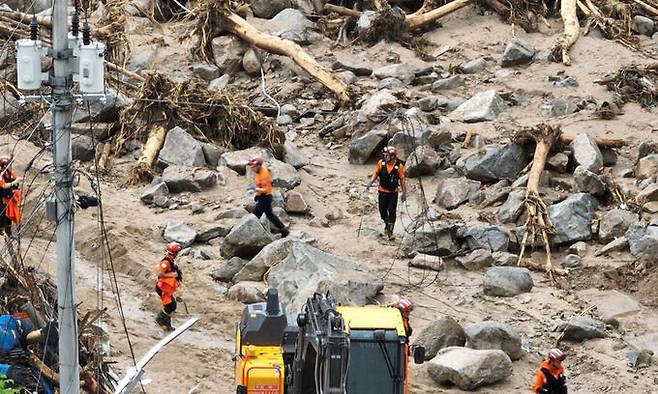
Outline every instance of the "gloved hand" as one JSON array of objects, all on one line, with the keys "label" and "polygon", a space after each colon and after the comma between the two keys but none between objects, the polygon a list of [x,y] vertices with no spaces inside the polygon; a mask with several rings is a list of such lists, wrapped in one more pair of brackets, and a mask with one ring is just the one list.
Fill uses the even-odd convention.
[{"label": "gloved hand", "polygon": [[402,201],[403,203],[406,202],[406,193],[404,192],[402,192],[400,196],[401,203]]},{"label": "gloved hand", "polygon": [[369,191],[369,190],[372,186],[372,181],[369,181],[366,185],[366,192]]}]

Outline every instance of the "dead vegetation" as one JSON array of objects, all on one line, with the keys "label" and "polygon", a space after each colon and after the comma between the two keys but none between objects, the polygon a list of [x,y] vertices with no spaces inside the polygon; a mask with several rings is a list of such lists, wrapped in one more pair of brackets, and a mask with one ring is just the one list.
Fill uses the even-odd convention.
[{"label": "dead vegetation", "polygon": [[658,62],[644,67],[633,65],[620,69],[615,75],[596,82],[606,86],[608,90],[614,92],[620,103],[635,102],[646,108],[651,108],[655,107],[658,101]]}]

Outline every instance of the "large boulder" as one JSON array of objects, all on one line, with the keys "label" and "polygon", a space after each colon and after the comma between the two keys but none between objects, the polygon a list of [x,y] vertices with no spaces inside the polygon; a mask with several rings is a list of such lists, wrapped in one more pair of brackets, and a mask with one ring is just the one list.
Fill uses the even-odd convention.
[{"label": "large boulder", "polygon": [[251,0],[250,5],[253,13],[255,17],[268,19],[273,17],[285,9],[293,6],[291,0]]},{"label": "large boulder", "polygon": [[603,157],[599,148],[591,134],[582,133],[577,135],[571,143],[571,147],[574,159],[577,164],[584,167],[591,172],[598,173],[603,166]]},{"label": "large boulder", "polygon": [[508,195],[507,199],[499,209],[498,214],[498,219],[503,223],[514,223],[519,217],[522,213],[524,208],[525,190],[513,190]]},{"label": "large boulder", "polygon": [[492,266],[494,262],[494,260],[490,251],[486,249],[478,249],[473,251],[467,255],[458,257],[455,260],[465,269],[471,271],[478,270]]},{"label": "large boulder", "polygon": [[92,137],[85,135],[81,135],[73,134],[71,140],[71,152],[73,160],[88,161],[93,160],[95,156],[96,151],[94,142],[96,142]]},{"label": "large boulder", "polygon": [[245,304],[250,304],[265,301],[265,297],[261,290],[264,286],[262,282],[242,282],[234,285],[228,290],[227,295],[228,298],[241,302]]},{"label": "large boulder", "polygon": [[523,357],[525,353],[522,349],[522,344],[520,335],[511,327],[503,323],[494,321],[486,321],[479,323],[471,324],[465,327],[464,330],[467,340],[466,346],[473,349],[498,349],[503,351],[509,356],[511,360],[517,360]]},{"label": "large boulder", "polygon": [[528,269],[519,267],[492,267],[485,272],[484,283],[484,294],[492,296],[511,297],[526,292],[530,292],[534,284],[532,278]]},{"label": "large boulder", "polygon": [[496,119],[498,115],[506,109],[505,103],[496,90],[490,90],[476,94],[472,97],[455,109],[449,116],[450,119],[470,123],[492,121]]},{"label": "large boulder", "polygon": [[164,239],[169,242],[176,242],[180,243],[182,248],[188,247],[192,245],[197,235],[197,231],[193,228],[177,220],[170,220],[166,223],[166,227],[164,233]]},{"label": "large boulder", "polygon": [[322,37],[320,34],[315,31],[316,25],[311,21],[299,10],[292,8],[286,8],[278,13],[270,20],[266,22],[266,28],[273,32],[274,35],[303,45],[316,41]]},{"label": "large boulder", "polygon": [[169,194],[169,190],[165,182],[158,182],[150,185],[145,188],[140,197],[140,200],[146,204],[151,204],[157,196],[165,197]]},{"label": "large boulder", "polygon": [[535,54],[536,50],[528,43],[519,38],[514,37],[508,42],[501,59],[501,67],[509,67],[529,63],[531,62]]},{"label": "large boulder", "polygon": [[349,146],[348,160],[350,164],[365,164],[372,155],[379,150],[384,147],[387,130],[383,129],[375,129],[368,132],[362,136],[353,140],[352,141]]},{"label": "large boulder", "polygon": [[243,150],[235,151],[223,153],[220,158],[218,164],[222,166],[225,166],[235,171],[241,175],[245,175],[248,161],[255,156],[263,157],[266,161],[271,160],[273,157],[269,150],[258,147],[254,147]]},{"label": "large boulder", "polygon": [[272,186],[287,190],[291,189],[297,186],[301,183],[301,177],[292,165],[271,158],[265,165],[268,166],[272,179]]},{"label": "large boulder", "polygon": [[578,191],[587,193],[591,194],[595,196],[601,196],[605,194],[606,190],[606,186],[604,181],[600,176],[581,165],[579,165],[574,172],[574,178],[576,185]]},{"label": "large boulder", "polygon": [[234,283],[247,280],[256,281],[260,281],[269,268],[281,262],[290,252],[293,242],[295,242],[292,238],[288,237],[288,238],[279,239],[267,245],[255,256],[240,269],[233,278]]},{"label": "large boulder", "polygon": [[559,330],[563,332],[563,340],[580,342],[588,339],[601,338],[605,338],[605,324],[602,322],[587,316],[575,316],[559,327]]},{"label": "large boulder", "polygon": [[455,253],[459,248],[454,239],[453,233],[451,228],[447,226],[442,226],[431,222],[426,224],[421,228],[414,231],[405,233],[402,242],[402,249],[407,252],[415,252],[424,254],[428,254],[436,256],[446,256]]},{"label": "large boulder", "polygon": [[374,76],[379,79],[395,78],[404,82],[409,83],[415,78],[415,75],[419,68],[413,66],[405,61],[404,63],[392,64],[380,67],[374,71]]},{"label": "large boulder", "polygon": [[378,122],[382,120],[390,111],[398,106],[398,99],[387,89],[383,89],[375,92],[370,97],[366,99],[357,115],[357,119],[359,123],[364,123],[368,121]]},{"label": "large boulder", "polygon": [[500,251],[506,251],[508,248],[510,236],[510,232],[504,227],[483,223],[476,222],[472,223],[468,223],[464,226],[458,229],[457,234],[457,238],[464,241],[470,250],[481,249],[485,249],[493,252]]},{"label": "large boulder", "polygon": [[259,220],[255,216],[250,214],[242,218],[225,237],[220,248],[221,255],[225,258],[230,258],[236,256],[243,258],[252,258],[266,246],[274,240],[273,235],[265,229]]},{"label": "large boulder", "polygon": [[606,243],[611,241],[615,238],[623,236],[631,225],[639,220],[638,214],[627,210],[617,208],[608,212],[601,217],[599,227],[599,238],[601,241]]},{"label": "large boulder", "polygon": [[[395,132],[388,144],[399,148],[398,157],[400,160],[407,161],[414,151],[423,145],[424,145],[431,132],[431,129],[418,124],[418,127],[413,127],[412,130],[403,130]],[[397,128],[402,128],[397,121],[392,121],[388,129],[389,130]]]},{"label": "large boulder", "polygon": [[471,390],[503,380],[512,375],[512,362],[505,352],[498,350],[478,350],[460,347],[448,347],[439,351],[437,355],[428,363],[428,372],[431,378],[439,384],[451,383],[463,390]]},{"label": "large boulder", "polygon": [[215,186],[218,180],[217,173],[211,170],[204,169],[196,170],[194,168],[175,165],[166,168],[162,175],[162,181],[167,185],[169,192],[173,193],[190,192],[198,192],[209,189]]},{"label": "large boulder", "polygon": [[649,154],[641,158],[638,162],[635,168],[635,175],[638,180],[655,177],[658,173],[658,152],[653,154]]},{"label": "large boulder", "polygon": [[215,280],[223,282],[230,282],[235,275],[242,269],[247,262],[247,260],[242,259],[239,257],[233,257],[211,272],[210,276]]},{"label": "large boulder", "polygon": [[358,263],[349,259],[329,254],[302,242],[294,242],[288,256],[270,270],[268,281],[269,285],[278,289],[281,300],[288,310],[299,310],[309,297],[316,293],[330,292],[339,304],[346,305],[365,305],[383,289],[383,283],[381,279],[364,268]]},{"label": "large boulder", "polygon": [[242,70],[242,59],[248,47],[238,38],[232,35],[224,35],[213,38],[211,42],[211,46],[215,63],[219,68],[220,73],[230,75]]},{"label": "large boulder", "polygon": [[300,192],[288,192],[285,198],[285,211],[292,214],[306,214],[310,209],[303,196]]},{"label": "large boulder", "polygon": [[284,144],[285,156],[285,162],[291,165],[295,168],[298,169],[310,164],[310,159],[300,151],[294,143],[288,140],[286,140]]},{"label": "large boulder", "polygon": [[649,202],[658,201],[658,183],[652,183],[644,188],[637,194],[636,198],[637,202],[642,203]]},{"label": "large boulder", "polygon": [[457,166],[464,174],[468,178],[481,181],[492,181],[506,179],[511,180],[515,180],[520,172],[525,168],[529,161],[529,157],[526,151],[519,145],[512,144],[508,145],[487,147],[484,154],[477,154],[460,158],[457,162]]},{"label": "large boulder", "polygon": [[594,213],[598,205],[598,200],[589,194],[583,193],[572,194],[569,198],[559,203],[548,206],[548,213],[555,230],[552,241],[558,245],[580,241],[586,241],[592,239],[592,221]]},{"label": "large boulder", "polygon": [[428,361],[435,357],[439,350],[453,346],[464,346],[466,339],[464,331],[460,324],[451,317],[446,316],[430,322],[415,338],[413,344],[416,346],[421,346],[425,348],[425,361]]},{"label": "large boulder", "polygon": [[449,210],[456,208],[460,205],[476,195],[480,191],[481,182],[462,178],[447,178],[439,181],[434,201],[438,205]]},{"label": "large boulder", "polygon": [[203,150],[202,143],[197,140],[180,127],[175,127],[170,130],[167,133],[163,147],[159,153],[156,165],[158,169],[163,169],[171,165],[178,165],[192,167],[198,167],[205,166],[206,162]]},{"label": "large boulder", "polygon": [[650,225],[648,227],[644,221],[640,221],[631,225],[626,232],[625,236],[628,241],[630,252],[632,255],[638,258],[645,258],[654,260],[658,259],[658,226]]}]

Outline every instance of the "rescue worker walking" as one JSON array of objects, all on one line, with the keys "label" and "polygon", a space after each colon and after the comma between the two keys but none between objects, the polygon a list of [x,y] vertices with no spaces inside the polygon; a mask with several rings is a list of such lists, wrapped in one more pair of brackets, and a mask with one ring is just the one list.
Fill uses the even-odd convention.
[{"label": "rescue worker walking", "polygon": [[394,303],[393,307],[397,308],[400,312],[402,317],[406,335],[409,337],[412,335],[413,330],[411,326],[409,321],[410,317],[410,313],[413,309],[413,304],[408,300],[404,299],[400,299]]},{"label": "rescue worker walking", "polygon": [[177,306],[174,294],[182,281],[182,273],[176,264],[175,259],[182,247],[178,242],[170,242],[166,248],[166,256],[160,261],[157,271],[157,281],[155,291],[161,299],[162,305],[162,309],[157,315],[155,321],[166,331],[173,331],[174,327],[171,324],[171,316],[175,311]]},{"label": "rescue worker walking", "polygon": [[264,161],[263,157],[254,157],[248,161],[248,166],[253,170],[255,175],[254,182],[254,186],[249,187],[255,191],[255,198],[256,204],[253,213],[259,219],[264,213],[268,219],[279,231],[283,237],[287,237],[290,234],[288,230],[276,215],[272,212],[272,181],[269,170],[263,165]]},{"label": "rescue worker walking", "polygon": [[535,394],[567,394],[566,379],[564,375],[565,370],[561,363],[567,356],[559,349],[555,348],[550,350],[547,355],[547,357],[542,363],[536,374],[532,389]]},{"label": "rescue worker walking", "polygon": [[385,232],[390,241],[395,239],[393,232],[396,220],[396,215],[398,199],[398,192],[401,191],[400,198],[402,202],[406,201],[406,187],[404,171],[404,163],[397,158],[398,150],[395,146],[386,146],[383,151],[384,159],[377,162],[373,175],[366,187],[367,192],[377,178],[379,179],[378,196],[378,203],[380,215],[385,224]]},{"label": "rescue worker walking", "polygon": [[19,224],[21,219],[20,210],[21,191],[18,187],[22,179],[17,178],[13,172],[11,167],[12,159],[10,156],[0,156],[0,234],[4,232],[8,236],[12,236],[12,223]]}]

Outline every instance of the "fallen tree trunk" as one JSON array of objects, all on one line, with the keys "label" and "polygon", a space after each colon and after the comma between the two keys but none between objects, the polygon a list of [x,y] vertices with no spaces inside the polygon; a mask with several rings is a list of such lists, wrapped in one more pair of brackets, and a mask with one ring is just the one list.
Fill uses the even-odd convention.
[{"label": "fallen tree trunk", "polygon": [[[600,148],[617,148],[621,147],[625,145],[625,141],[621,139],[594,138],[596,143]],[[564,144],[570,144],[575,138],[575,136],[561,134],[559,138],[560,142]]]},{"label": "fallen tree trunk", "polygon": [[580,34],[580,26],[577,17],[577,0],[561,0],[561,15],[564,25],[564,33],[556,41],[552,50],[552,59],[557,62],[562,61],[563,64],[570,65],[572,61],[569,55],[569,50],[577,40]]},{"label": "fallen tree trunk", "polygon": [[326,87],[337,95],[341,102],[346,103],[351,101],[346,84],[332,75],[316,62],[316,60],[297,44],[291,41],[283,39],[261,32],[255,28],[245,20],[233,12],[225,5],[220,7],[220,12],[225,22],[225,29],[230,32],[236,35],[245,41],[268,52],[289,57],[299,66],[322,83]]},{"label": "fallen tree trunk", "polygon": [[140,157],[134,167],[132,168],[124,185],[126,186],[135,185],[142,182],[148,182],[152,176],[152,168],[159,153],[164,143],[167,132],[166,128],[162,125],[156,125],[150,130],[148,138],[144,146]]},{"label": "fallen tree trunk", "polygon": [[411,30],[423,27],[435,21],[440,18],[449,14],[474,2],[472,0],[455,0],[431,11],[420,14],[410,14],[405,20],[407,27]]}]

